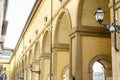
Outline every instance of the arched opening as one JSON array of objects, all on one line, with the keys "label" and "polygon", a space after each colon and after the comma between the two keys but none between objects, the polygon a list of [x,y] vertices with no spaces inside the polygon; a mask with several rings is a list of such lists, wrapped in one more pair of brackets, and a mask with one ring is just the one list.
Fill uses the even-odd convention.
[{"label": "arched opening", "polygon": [[99,56],[96,56],[90,61],[88,69],[89,73],[89,80],[112,80],[112,66],[110,58],[106,56],[102,55],[97,55]]},{"label": "arched opening", "polygon": [[[67,9],[63,9],[65,10],[62,10],[58,17],[55,29],[54,37],[54,41],[55,47],[56,50],[54,54],[55,54],[54,57],[54,61],[52,62],[56,63],[55,65],[56,69],[53,69],[57,72],[53,74],[57,75],[55,76],[57,77],[53,77],[57,80],[69,80],[68,76],[69,77],[70,76],[66,73],[68,73],[68,71],[63,71],[63,70],[67,64],[68,65],[70,63],[69,60],[70,54],[69,50],[70,40],[70,35],[69,37],[70,33],[71,25],[71,21],[69,13]],[[62,62],[61,60],[62,57]],[[60,65],[62,66],[59,66]]]},{"label": "arched opening", "polygon": [[38,41],[35,46],[34,53],[34,60],[39,60],[40,54],[40,46],[39,41]]},{"label": "arched opening", "polygon": [[69,80],[70,71],[68,66],[67,66],[63,69],[62,76],[62,80]]},{"label": "arched opening", "polygon": [[62,80],[69,80],[69,69],[67,69],[62,76]]},{"label": "arched opening", "polygon": [[95,63],[94,61],[93,68],[93,80],[105,80],[105,75],[104,74],[105,68],[104,67],[100,62],[96,61]]},{"label": "arched opening", "polygon": [[69,37],[70,31],[70,25],[71,27],[70,22],[68,15],[64,12],[60,14],[62,15],[59,16],[59,18],[57,22],[57,26],[55,34],[55,42],[58,43],[69,44],[69,39],[70,41]]},{"label": "arched opening", "polygon": [[51,39],[49,30],[51,30],[47,28],[44,33],[42,43],[42,57],[46,57],[44,58],[42,58],[40,62],[40,68],[41,72],[40,79],[42,80],[46,80],[49,78],[44,74],[48,74],[50,71],[50,57],[51,43],[50,39],[51,41]]},{"label": "arched opening", "polygon": [[50,43],[51,45],[50,40],[50,36],[48,31],[46,31],[44,35],[43,44],[43,53],[46,54],[50,53]]}]

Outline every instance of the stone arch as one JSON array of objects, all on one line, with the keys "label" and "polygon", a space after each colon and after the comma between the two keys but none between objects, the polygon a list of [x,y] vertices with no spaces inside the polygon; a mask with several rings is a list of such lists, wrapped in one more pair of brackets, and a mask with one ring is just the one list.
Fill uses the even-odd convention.
[{"label": "stone arch", "polygon": [[77,23],[79,27],[80,25],[87,26],[94,26],[95,27],[100,25],[96,22],[94,15],[94,14],[99,7],[103,9],[104,11],[106,12],[104,13],[108,15],[105,15],[105,18],[103,23],[110,23],[110,13],[109,4],[109,0],[81,0],[79,3],[78,8],[77,19]]},{"label": "stone arch", "polygon": [[[108,77],[112,77],[112,64],[110,58],[104,55],[98,55],[94,57],[93,57],[89,63],[88,66],[89,80],[93,80],[93,73],[92,75],[93,71],[93,67],[92,69],[94,63],[97,61],[103,65],[105,69],[105,75]],[[107,79],[106,78],[106,80],[107,80]]]},{"label": "stone arch", "polygon": [[82,13],[82,8],[84,0],[80,0],[78,5],[77,16],[77,26],[80,26],[81,24],[81,19],[82,15],[81,17]]},{"label": "stone arch", "polygon": [[30,50],[28,56],[28,65],[31,64],[33,59],[31,58],[33,58],[32,51],[33,50]]},{"label": "stone arch", "polygon": [[[61,12],[59,14],[56,25],[54,36],[54,42],[55,44],[60,43],[69,43],[68,39],[69,41],[69,38],[70,30],[72,26],[71,22],[71,18],[68,10],[66,9],[65,9],[61,10]],[[61,33],[62,31],[62,35]],[[63,34],[64,34],[64,35],[63,36]]]},{"label": "stone arch", "polygon": [[43,54],[41,55],[44,55],[50,53],[50,43],[51,45],[50,40],[50,34],[48,30],[46,30],[44,34],[43,40],[42,49]]},{"label": "stone arch", "polygon": [[39,60],[40,54],[40,42],[38,40],[35,45],[34,52],[34,60],[37,59],[35,60]]}]

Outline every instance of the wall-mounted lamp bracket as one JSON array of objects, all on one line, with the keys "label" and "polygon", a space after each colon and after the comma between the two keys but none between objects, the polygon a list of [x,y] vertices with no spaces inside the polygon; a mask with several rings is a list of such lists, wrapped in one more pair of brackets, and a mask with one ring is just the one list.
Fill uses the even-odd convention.
[{"label": "wall-mounted lamp bracket", "polygon": [[42,73],[39,71],[35,71],[32,70],[30,71],[38,74]]},{"label": "wall-mounted lamp bracket", "polygon": [[104,27],[108,29],[109,29],[110,32],[114,32],[114,47],[117,52],[119,51],[117,48],[116,35],[116,33],[120,33],[120,26],[116,25],[115,14],[115,9],[113,9],[114,15],[114,23],[110,24],[102,24],[104,17],[105,13],[104,10],[103,10],[100,8],[98,8],[94,15],[96,19],[96,21],[101,25],[99,26]]},{"label": "wall-mounted lamp bracket", "polygon": [[41,73],[40,69],[39,71],[35,71],[34,72],[33,67],[31,63],[29,66],[30,71],[35,73],[40,74]]},{"label": "wall-mounted lamp bracket", "polygon": [[100,24],[100,26],[105,28],[110,29],[108,30],[112,33],[114,33],[114,47],[117,52],[119,51],[117,48],[116,35],[116,33],[119,33],[120,35],[120,26],[116,25],[106,24]]},{"label": "wall-mounted lamp bracket", "polygon": [[109,29],[109,30],[111,33],[114,32],[120,33],[120,26],[116,25],[106,24],[100,24],[100,26],[105,28]]}]

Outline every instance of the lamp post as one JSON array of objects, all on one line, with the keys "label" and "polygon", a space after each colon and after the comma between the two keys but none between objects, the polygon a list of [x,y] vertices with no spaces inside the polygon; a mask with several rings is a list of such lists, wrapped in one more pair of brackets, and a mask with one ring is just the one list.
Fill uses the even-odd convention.
[{"label": "lamp post", "polygon": [[116,21],[115,17],[116,19],[115,12],[115,1],[113,0],[113,23],[111,24],[102,24],[102,21],[103,23],[105,13],[104,10],[103,10],[100,8],[98,8],[94,15],[96,19],[96,21],[102,26],[100,27],[104,27],[108,29],[109,29],[109,31],[114,33],[114,48],[118,53],[119,50],[117,48],[116,35],[116,33],[120,33],[120,26],[116,25]]},{"label": "lamp post", "polygon": [[51,18],[50,22],[51,20],[50,24],[51,22],[50,27],[50,74],[49,78],[50,76],[49,80],[52,80],[52,75],[53,77],[52,70],[52,61],[53,57],[52,52],[52,28],[53,24],[52,23],[53,19],[52,21],[53,15],[53,0],[51,0],[51,16],[50,16]]}]

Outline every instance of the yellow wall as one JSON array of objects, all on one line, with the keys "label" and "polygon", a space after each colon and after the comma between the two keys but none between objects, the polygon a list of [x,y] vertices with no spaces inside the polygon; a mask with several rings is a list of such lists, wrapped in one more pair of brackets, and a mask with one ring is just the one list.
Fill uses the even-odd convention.
[{"label": "yellow wall", "polygon": [[57,54],[57,80],[62,80],[62,76],[63,70],[66,66],[69,66],[69,52],[63,51],[58,51]]},{"label": "yellow wall", "polygon": [[96,11],[99,7],[103,9],[105,12],[105,18],[103,22],[105,24],[111,23],[110,22],[110,12],[108,4],[109,6],[109,0],[102,1],[100,0],[84,0],[83,2],[82,13],[81,24],[85,26],[94,26],[95,27],[100,25],[96,22],[95,17],[94,15]]},{"label": "yellow wall", "polygon": [[43,80],[47,80],[49,76],[48,77],[50,70],[50,60],[48,59],[44,59],[44,67],[43,70],[44,68],[43,72],[44,70],[43,74],[44,72],[43,76],[44,74]]},{"label": "yellow wall", "polygon": [[88,80],[89,79],[88,70],[89,65],[88,65],[92,59],[93,58],[98,55],[105,55],[109,57],[110,59],[111,57],[111,39],[110,38],[98,37],[86,36],[82,36],[82,71],[83,75],[82,73],[83,77],[82,79],[84,80]]}]

